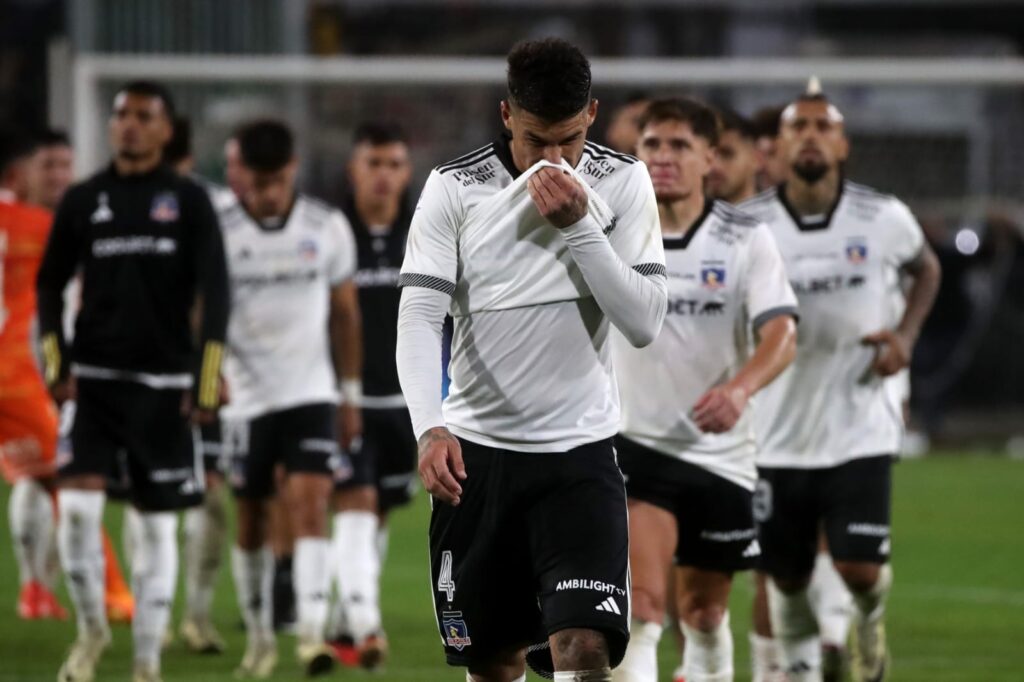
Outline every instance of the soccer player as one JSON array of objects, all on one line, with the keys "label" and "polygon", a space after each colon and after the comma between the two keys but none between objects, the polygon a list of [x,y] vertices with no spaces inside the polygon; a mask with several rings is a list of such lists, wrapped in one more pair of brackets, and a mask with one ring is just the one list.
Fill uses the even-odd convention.
[{"label": "soccer player", "polygon": [[48,129],[35,136],[37,146],[31,160],[27,182],[27,202],[44,208],[49,211],[54,211],[73,180],[73,153],[67,135],[62,131]]},{"label": "soccer player", "polygon": [[[140,513],[141,541],[133,556],[135,681],[159,680],[160,647],[170,614],[177,572],[176,512],[201,501],[204,478],[194,459],[192,423],[212,419],[219,402],[219,368],[228,309],[226,270],[218,222],[204,190],[161,164],[162,150],[170,136],[174,109],[169,93],[155,82],[132,82],[117,90],[109,126],[114,158],[109,167],[69,190],[59,206],[38,279],[39,311],[46,379],[57,402],[75,400],[67,460],[60,463],[58,546],[78,620],[78,637],[57,678],[67,682],[93,679],[96,663],[111,637],[103,605],[103,566],[100,528],[108,476],[116,470],[120,451],[126,455],[132,504]],[[71,350],[65,348],[61,322],[64,286],[78,268],[83,270],[82,302]],[[199,348],[194,344],[189,316],[199,296],[203,310]]]},{"label": "soccer player", "polygon": [[[624,487],[611,440],[618,429],[619,405],[608,340],[613,325],[635,346],[647,345],[658,335],[666,310],[665,270],[655,199],[647,169],[637,159],[585,141],[597,113],[588,61],[576,47],[558,38],[520,43],[508,54],[508,97],[500,105],[507,136],[435,169],[429,176],[413,218],[402,274],[397,353],[399,375],[419,443],[421,479],[433,499],[430,538],[432,585],[438,626],[449,664],[468,667],[468,680],[504,682],[525,679],[525,662],[557,680],[607,681],[624,653],[629,636],[628,535]],[[450,392],[441,409],[441,320],[450,308],[454,321]]]},{"label": "soccer player", "polygon": [[720,124],[714,111],[699,101],[684,99],[654,101],[640,119],[639,157],[648,167],[655,187],[668,272],[668,315],[657,341],[639,350],[614,333],[611,342],[622,405],[622,427],[616,445],[629,499],[630,552],[633,616],[632,635],[625,659],[614,675],[616,682],[657,682],[657,646],[665,616],[667,583],[674,580],[677,610],[686,639],[683,673],[688,682],[726,682],[733,679],[732,640],[728,615],[728,600],[733,572],[750,569],[759,552],[751,504],[756,477],[754,431],[745,406],[792,361],[796,347],[796,301],[769,228],[721,201],[705,198],[704,182],[713,165]]},{"label": "soccer player", "polygon": [[19,571],[20,590],[17,609],[19,616],[26,619],[65,618],[66,614],[54,595],[49,564],[54,526],[51,494],[54,489],[58,418],[36,365],[31,339],[31,332],[36,312],[35,280],[53,218],[46,210],[24,203],[36,148],[33,140],[14,131],[0,130],[0,356],[3,360],[0,364],[0,470],[12,487],[8,505],[8,519]]},{"label": "soccer player", "polygon": [[[770,617],[791,682],[822,679],[819,627],[806,590],[814,566],[820,526],[837,570],[852,593],[858,617],[854,666],[857,680],[874,681],[885,679],[887,660],[883,616],[892,578],[890,566],[890,469],[904,430],[898,400],[887,379],[908,364],[919,330],[932,305],[940,277],[938,262],[910,211],[899,200],[844,179],[842,170],[849,150],[842,114],[822,93],[811,90],[783,110],[778,151],[788,166],[785,183],[742,205],[772,228],[799,300],[801,328],[797,360],[764,393],[756,418],[763,441],[758,460],[760,478],[754,504],[763,552],[762,568],[769,576]],[[901,317],[890,301],[901,271],[913,279]]]},{"label": "soccer player", "polygon": [[395,124],[365,123],[356,127],[348,172],[352,195],[343,207],[355,234],[359,268],[355,276],[361,310],[368,311],[364,319],[362,343],[365,355],[362,382],[342,386],[342,393],[362,396],[363,430],[361,444],[344,438],[353,463],[352,475],[340,483],[336,491],[333,541],[340,610],[345,626],[344,636],[336,639],[340,658],[353,660],[370,669],[378,667],[386,654],[386,640],[382,628],[379,601],[379,576],[386,549],[388,512],[409,502],[416,477],[416,440],[398,378],[395,356],[400,291],[398,280],[412,213],[404,200],[412,170],[405,135]]},{"label": "soccer player", "polygon": [[785,160],[779,155],[777,139],[779,132],[779,121],[783,108],[778,106],[771,106],[760,109],[753,115],[752,120],[756,136],[756,147],[759,153],[761,165],[757,174],[757,190],[762,191],[775,187],[782,182],[786,176]]},{"label": "soccer player", "polygon": [[326,674],[334,665],[332,650],[323,643],[330,584],[330,544],[326,536],[327,509],[335,472],[344,465],[337,441],[336,421],[356,437],[359,430],[358,396],[347,394],[339,409],[338,383],[359,381],[362,372],[358,295],[354,281],[356,254],[349,223],[339,211],[295,191],[297,167],[292,131],[282,123],[266,119],[244,125],[238,134],[245,191],[239,203],[220,213],[227,251],[232,293],[232,308],[225,373],[232,397],[222,412],[222,424],[238,511],[238,535],[231,557],[237,594],[247,628],[248,644],[238,672],[241,676],[266,677],[276,664],[276,645],[270,615],[272,560],[266,541],[267,506],[274,492],[274,470],[280,461],[286,470],[285,489],[290,523],[295,534],[294,587],[297,600],[297,659],[307,675]]},{"label": "soccer player", "polygon": [[605,134],[605,138],[610,148],[618,152],[628,154],[635,154],[639,137],[637,125],[640,117],[650,102],[650,98],[641,92],[637,92],[630,95],[624,104],[612,112]]},{"label": "soccer player", "polygon": [[756,179],[760,164],[760,159],[756,145],[755,130],[751,122],[735,111],[723,108],[719,113],[722,129],[714,154],[712,165],[707,177],[707,189],[709,196],[735,205],[754,197],[757,192]]}]

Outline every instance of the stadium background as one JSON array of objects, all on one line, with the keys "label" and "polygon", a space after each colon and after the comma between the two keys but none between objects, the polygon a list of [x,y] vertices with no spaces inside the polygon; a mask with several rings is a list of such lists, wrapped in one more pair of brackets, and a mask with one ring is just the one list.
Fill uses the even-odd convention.
[{"label": "stadium background", "polygon": [[[71,129],[81,176],[104,161],[104,112],[113,88],[129,75],[163,76],[193,124],[198,171],[214,180],[222,179],[222,142],[235,125],[256,113],[284,117],[298,128],[304,189],[333,201],[344,192],[343,164],[352,127],[365,118],[395,119],[409,130],[417,175],[413,195],[431,167],[490,139],[498,130],[497,102],[502,94],[502,56],[516,39],[555,34],[574,40],[595,60],[595,90],[604,116],[634,93],[690,92],[746,112],[790,98],[813,73],[846,114],[853,145],[849,176],[905,199],[916,212],[945,267],[942,291],[914,358],[914,426],[931,440],[928,456],[897,467],[894,520],[896,581],[890,625],[897,680],[1024,680],[1024,545],[1017,530],[1024,471],[1024,257],[1024,2],[936,0],[634,0],[630,2],[511,0],[72,0],[1,0],[0,5],[0,117],[32,128],[44,123]],[[392,554],[385,571],[382,602],[395,656],[382,680],[457,679],[458,671],[445,671],[432,622],[426,568],[426,505],[421,496],[415,507],[396,516]],[[51,679],[72,632],[69,625],[20,622],[13,612],[17,583],[9,542],[0,542],[0,680]],[[165,658],[165,680],[226,680],[243,646],[228,570],[222,572],[215,618],[232,645],[224,658],[194,658],[175,648]],[[739,679],[744,679],[749,588],[741,577],[733,600]],[[121,633],[102,671],[123,678],[129,669],[127,633]],[[672,653],[664,638],[665,671]],[[109,510],[116,526],[121,511]]]}]

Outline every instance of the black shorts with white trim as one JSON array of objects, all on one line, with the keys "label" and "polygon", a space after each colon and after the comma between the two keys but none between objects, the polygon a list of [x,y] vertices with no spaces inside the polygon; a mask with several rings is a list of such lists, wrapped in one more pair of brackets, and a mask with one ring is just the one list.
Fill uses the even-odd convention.
[{"label": "black shorts with white trim", "polygon": [[363,432],[361,441],[349,448],[350,470],[339,470],[336,489],[345,490],[363,486],[375,486],[377,490],[378,507],[382,514],[409,503],[417,486],[417,444],[407,407],[383,408],[371,408],[363,407]]},{"label": "black shorts with white trim", "polygon": [[752,512],[752,491],[696,465],[653,450],[622,436],[617,436],[616,441],[619,463],[625,477],[629,499],[642,501],[666,510],[675,517],[678,529],[675,556],[676,565],[726,573],[753,569],[761,552]]}]

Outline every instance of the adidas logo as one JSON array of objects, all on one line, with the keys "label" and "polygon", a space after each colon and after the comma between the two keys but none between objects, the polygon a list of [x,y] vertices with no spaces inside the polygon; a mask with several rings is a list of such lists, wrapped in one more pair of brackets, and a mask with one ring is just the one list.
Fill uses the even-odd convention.
[{"label": "adidas logo", "polygon": [[890,554],[891,548],[891,542],[889,538],[885,538],[880,545],[878,551],[880,555],[887,556]]},{"label": "adidas logo", "polygon": [[616,602],[612,597],[609,597],[598,605],[595,610],[599,611],[613,613],[617,615],[621,615],[621,612]]},{"label": "adidas logo", "polygon": [[754,538],[751,542],[743,552],[742,555],[743,558],[749,558],[756,557],[761,555],[761,549],[758,540]]}]

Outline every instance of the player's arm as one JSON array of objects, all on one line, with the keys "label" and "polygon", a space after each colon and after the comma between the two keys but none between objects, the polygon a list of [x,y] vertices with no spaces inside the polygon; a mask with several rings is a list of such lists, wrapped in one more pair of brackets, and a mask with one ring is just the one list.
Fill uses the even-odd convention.
[{"label": "player's arm", "polygon": [[353,280],[349,279],[332,287],[331,291],[330,320],[329,324],[332,355],[342,401],[339,411],[341,444],[348,449],[362,433],[361,403],[362,395],[363,346],[361,313],[358,300],[358,290]]},{"label": "player's arm", "polygon": [[435,171],[428,178],[412,221],[400,281],[403,289],[399,309],[396,357],[399,378],[418,442],[420,475],[426,490],[439,500],[457,505],[463,492],[459,481],[466,478],[459,441],[446,429],[442,409],[441,370],[442,324],[456,284],[457,262],[456,233],[460,218],[456,202],[442,176]]},{"label": "player's arm", "polygon": [[192,213],[196,237],[192,254],[194,269],[197,274],[197,305],[201,305],[199,332],[199,354],[192,395],[193,415],[197,421],[208,422],[214,419],[222,397],[220,374],[226,336],[230,303],[229,283],[223,241],[218,219],[205,192],[195,186],[192,198],[194,204]]},{"label": "player's arm", "polygon": [[740,418],[751,396],[769,384],[792,362],[796,355],[797,330],[796,326],[797,300],[788,281],[782,258],[767,227],[759,224],[750,238],[745,277],[744,304],[747,320],[756,337],[757,345],[752,356],[730,380],[707,391],[695,404],[692,412],[695,423],[703,432],[720,433],[731,430]]},{"label": "player's arm", "polygon": [[[553,168],[542,168],[528,180],[529,191],[540,213],[555,226],[559,228],[573,258],[599,306],[632,345],[641,348],[651,343],[660,331],[666,313],[667,291],[663,255],[660,261],[648,264],[654,269],[649,272],[640,272],[623,261],[615,251],[599,223],[588,213],[588,198],[584,189],[569,175]],[[633,224],[638,216],[622,215],[620,229],[641,231],[646,239],[654,239],[658,233],[657,213],[652,189],[649,198],[649,206],[642,206],[639,214],[651,217],[642,224]]]},{"label": "player's arm", "polygon": [[893,226],[894,238],[897,242],[894,248],[897,258],[903,253],[913,253],[912,257],[902,259],[901,270],[911,277],[912,282],[906,294],[906,307],[902,318],[895,329],[878,331],[863,338],[863,343],[877,347],[872,370],[881,377],[891,376],[909,365],[914,348],[924,322],[932,308],[941,282],[941,266],[935,253],[923,238],[923,233],[907,207],[900,204],[896,207],[897,215],[897,224]]},{"label": "player's arm", "polygon": [[37,301],[39,330],[43,355],[43,372],[45,381],[58,404],[74,397],[73,385],[69,380],[69,365],[65,340],[63,332],[64,290],[78,263],[79,244],[74,219],[77,192],[71,191],[65,196],[58,207],[37,277]]}]

